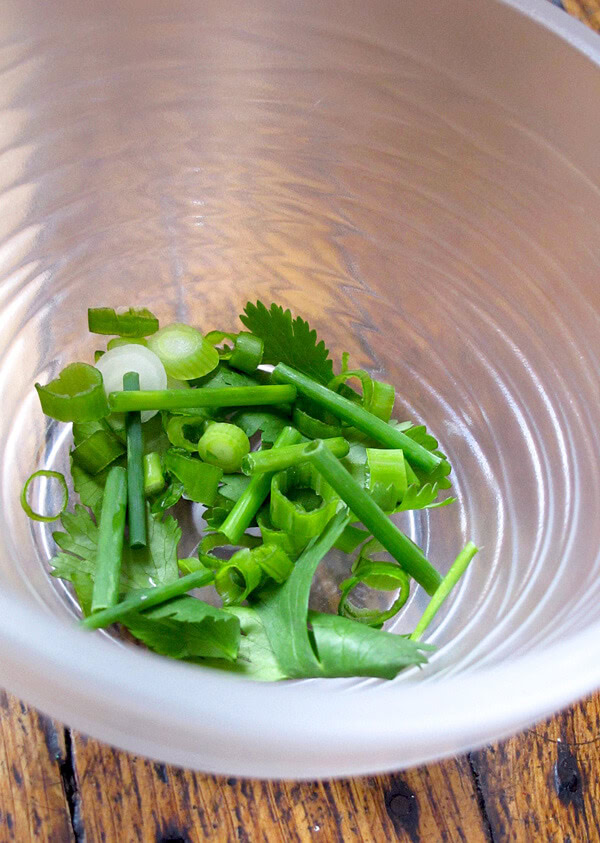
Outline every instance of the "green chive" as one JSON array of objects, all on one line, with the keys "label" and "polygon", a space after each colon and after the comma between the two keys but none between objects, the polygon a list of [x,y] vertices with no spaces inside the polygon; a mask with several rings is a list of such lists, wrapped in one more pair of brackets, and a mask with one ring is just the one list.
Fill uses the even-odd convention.
[{"label": "green chive", "polygon": [[98,538],[96,569],[91,608],[93,613],[115,605],[118,599],[127,499],[127,471],[122,467],[114,466],[109,471],[105,487],[100,518]]}]

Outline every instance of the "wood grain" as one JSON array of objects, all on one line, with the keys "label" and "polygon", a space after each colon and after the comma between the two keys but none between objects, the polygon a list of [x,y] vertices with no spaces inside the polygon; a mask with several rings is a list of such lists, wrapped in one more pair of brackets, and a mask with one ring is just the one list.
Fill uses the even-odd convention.
[{"label": "wood grain", "polygon": [[561,0],[566,11],[573,15],[597,31],[600,31],[600,0]]},{"label": "wood grain", "polygon": [[545,840],[550,841],[587,841],[600,840],[600,782],[597,775],[600,764],[600,693],[516,737],[472,754],[472,766],[477,776],[487,817],[495,839],[505,841]]},{"label": "wood grain", "polygon": [[0,841],[26,841],[31,840],[64,843],[75,839],[67,800],[68,778],[62,775],[62,766],[68,763],[64,728],[43,715],[30,708],[0,690]]},{"label": "wood grain", "polygon": [[78,777],[80,813],[88,843],[99,841],[201,841],[205,840],[286,843],[290,841],[465,840],[471,843],[484,843],[488,838],[480,810],[468,760],[460,758],[390,776],[380,776],[348,780],[313,782],[265,782],[203,775],[137,758],[76,734],[73,739],[75,764]]}]

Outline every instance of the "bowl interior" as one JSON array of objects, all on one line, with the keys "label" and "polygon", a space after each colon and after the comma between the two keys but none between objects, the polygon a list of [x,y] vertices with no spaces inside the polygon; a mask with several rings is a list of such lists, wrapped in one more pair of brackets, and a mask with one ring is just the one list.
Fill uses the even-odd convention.
[{"label": "bowl interior", "polygon": [[[0,136],[4,161],[1,178],[0,440],[1,480],[0,586],[38,611],[70,623],[76,610],[67,591],[48,575],[52,530],[27,521],[18,502],[23,481],[36,467],[66,468],[69,439],[65,426],[44,421],[33,387],[73,360],[90,360],[97,343],[86,331],[87,306],[148,305],[160,318],[234,330],[246,300],[277,301],[315,326],[336,356],[349,350],[352,362],[397,385],[396,417],[425,422],[453,463],[454,506],[405,518],[404,525],[443,572],[467,539],[483,549],[428,637],[442,647],[425,670],[398,677],[399,684],[476,671],[546,647],[600,620],[598,565],[600,480],[596,415],[600,196],[595,175],[564,152],[568,129],[556,124],[552,138],[531,127],[538,83],[531,85],[528,114],[516,100],[512,111],[436,66],[428,40],[416,31],[415,3],[394,17],[382,2],[371,29],[336,25],[331,8],[315,19],[303,6],[278,17],[260,6],[237,23],[210,3],[205,20],[182,4],[179,17],[157,9],[118,29],[112,19],[76,13],[68,39],[55,23],[26,22],[27,32],[6,48]],[[321,567],[318,600],[332,601],[345,567],[338,557]],[[418,590],[391,628],[409,630],[427,601]],[[529,37],[558,40],[521,19]],[[442,39],[432,18],[427,37]],[[394,25],[393,48],[381,34]]]}]

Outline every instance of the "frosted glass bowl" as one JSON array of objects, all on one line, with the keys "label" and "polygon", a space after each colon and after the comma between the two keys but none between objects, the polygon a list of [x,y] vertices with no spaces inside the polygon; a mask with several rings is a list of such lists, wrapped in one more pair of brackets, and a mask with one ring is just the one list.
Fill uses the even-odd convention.
[{"label": "frosted glass bowl", "polygon": [[[396,768],[454,753],[509,733],[600,685],[600,486],[598,384],[600,218],[600,109],[600,40],[548,3],[452,0],[295,3],[231,2],[60,3],[45,7],[3,1],[2,5],[0,167],[0,442],[2,466],[0,552],[0,679],[7,688],[71,725],[118,746],[168,762],[234,775],[316,777]],[[96,344],[84,326],[87,306],[145,304],[161,317],[233,328],[243,303],[256,297],[289,305],[323,333],[335,349],[398,385],[398,417],[426,421],[455,465],[455,506],[405,522],[442,571],[468,537],[484,548],[428,637],[440,647],[425,670],[408,671],[393,682],[349,680],[262,685],[160,658],[104,635],[82,633],[68,592],[48,575],[51,531],[27,521],[18,504],[19,489],[34,466],[64,467],[69,430],[43,420],[33,388],[73,359],[89,359]],[[426,601],[418,592],[392,628],[409,629]],[[332,596],[336,566],[321,571],[319,589]]]}]

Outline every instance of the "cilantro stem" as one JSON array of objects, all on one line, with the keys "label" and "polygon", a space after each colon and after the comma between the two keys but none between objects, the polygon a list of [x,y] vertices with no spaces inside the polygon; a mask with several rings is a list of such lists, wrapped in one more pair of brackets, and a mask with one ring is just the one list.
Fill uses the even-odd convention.
[{"label": "cilantro stem", "polygon": [[121,620],[125,616],[133,612],[139,612],[182,595],[195,588],[199,588],[209,584],[214,580],[214,572],[204,568],[166,584],[138,592],[119,603],[89,616],[80,622],[82,627],[89,629],[103,628]]},{"label": "cilantro stem", "polygon": [[279,363],[275,368],[272,376],[274,381],[295,386],[300,394],[309,399],[319,406],[330,411],[334,415],[354,426],[387,448],[402,449],[408,461],[427,472],[431,472],[442,462],[442,458],[429,451],[402,432],[353,402],[283,363]]},{"label": "cilantro stem", "polygon": [[123,467],[115,466],[110,469],[106,482],[100,518],[97,551],[96,569],[91,608],[93,613],[115,605],[118,600],[121,563],[127,500],[127,472]]},{"label": "cilantro stem", "polygon": [[473,542],[469,542],[459,554],[433,595],[422,616],[410,637],[413,640],[418,640],[432,621],[442,605],[462,576],[479,549]]},{"label": "cilantro stem", "polygon": [[316,440],[307,446],[306,456],[347,505],[349,509],[396,560],[430,595],[434,593],[440,584],[442,578],[425,557],[421,549],[399,530],[397,526],[390,520],[373,499],[354,479],[347,470],[325,446],[322,440]]},{"label": "cilantro stem", "polygon": [[109,396],[109,404],[112,412],[129,412],[134,411],[187,409],[205,407],[219,407],[271,405],[289,403],[296,399],[296,388],[288,385],[260,385],[247,387],[229,387],[205,389],[201,388],[187,389],[145,390],[127,392],[123,391],[111,392]]},{"label": "cilantro stem", "polygon": [[[225,535],[230,540],[232,544],[236,544],[249,525],[268,495],[271,485],[272,473],[266,473],[252,476],[249,484],[237,501],[218,531]],[[264,453],[271,453],[275,449],[279,449],[297,443],[301,437],[299,432],[291,426],[287,426],[280,432],[271,450]]]},{"label": "cilantro stem", "polygon": [[[140,412],[134,411],[126,414],[127,452],[127,472],[128,492],[127,496],[129,539],[130,547],[137,549],[145,547],[147,542],[146,517],[144,485],[143,450],[143,436]],[[123,377],[123,390],[139,390],[140,380],[138,372],[128,372]]]}]

